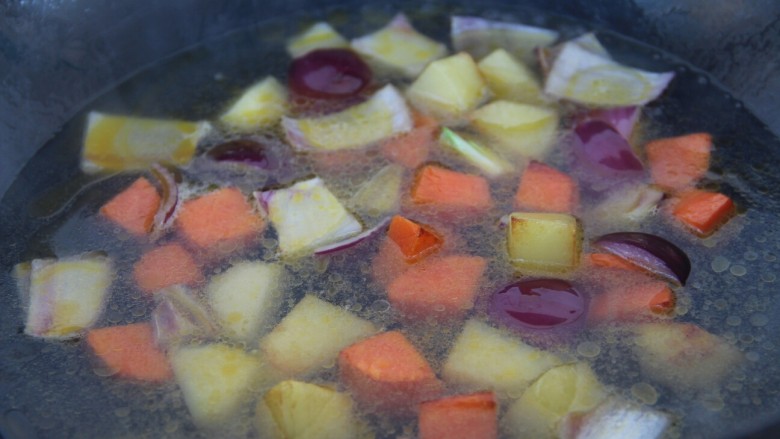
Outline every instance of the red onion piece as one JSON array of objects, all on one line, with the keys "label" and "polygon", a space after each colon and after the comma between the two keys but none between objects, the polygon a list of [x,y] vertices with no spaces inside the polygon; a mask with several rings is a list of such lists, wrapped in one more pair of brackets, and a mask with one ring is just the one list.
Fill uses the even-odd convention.
[{"label": "red onion piece", "polygon": [[168,169],[158,164],[152,164],[151,171],[162,187],[162,201],[154,217],[152,229],[153,236],[157,237],[173,223],[174,215],[179,205],[178,185],[174,176]]},{"label": "red onion piece", "polygon": [[288,83],[291,90],[294,94],[318,99],[336,99],[349,98],[357,95],[367,87],[371,81],[372,72],[368,65],[352,50],[339,48],[331,49],[317,49],[293,60],[288,71]]},{"label": "red onion piece", "polygon": [[196,298],[193,292],[185,286],[176,285],[157,292],[155,296],[158,302],[157,306],[152,313],[151,321],[156,342],[160,347],[165,347],[192,337],[204,337],[216,334],[217,328],[205,308]]},{"label": "red onion piece", "polygon": [[389,222],[391,218],[387,217],[381,221],[374,227],[354,236],[348,238],[339,242],[329,244],[321,247],[315,250],[315,255],[323,255],[332,253],[350,248],[364,241],[372,236],[377,232],[383,229]]},{"label": "red onion piece", "polygon": [[596,120],[594,121],[587,121],[576,126],[574,132],[574,151],[580,160],[601,174],[607,176],[633,176],[643,172],[643,165],[634,153],[626,139],[614,128],[606,122]]},{"label": "red onion piece", "polygon": [[261,143],[253,140],[245,139],[236,139],[221,144],[211,149],[207,152],[207,156],[216,161],[223,162],[228,162],[241,163],[262,169],[275,169],[279,167],[278,159],[271,154],[268,154],[267,147]]},{"label": "red onion piece", "polygon": [[586,113],[582,119],[582,122],[589,121],[601,121],[607,123],[612,127],[625,139],[630,139],[634,128],[639,118],[640,112],[640,107],[633,106],[627,107],[620,107],[601,109],[594,109]]},{"label": "red onion piece", "polygon": [[528,341],[544,342],[552,341],[570,334],[575,330],[583,328],[585,320],[582,316],[587,312],[588,298],[567,281],[558,279],[536,279],[514,282],[495,293],[489,298],[488,311],[490,317],[509,328],[523,333]]},{"label": "red onion piece", "polygon": [[602,236],[595,241],[594,245],[602,249],[667,280],[684,286],[691,271],[691,264],[689,258],[680,248],[668,241],[655,235],[639,232],[619,232]]}]

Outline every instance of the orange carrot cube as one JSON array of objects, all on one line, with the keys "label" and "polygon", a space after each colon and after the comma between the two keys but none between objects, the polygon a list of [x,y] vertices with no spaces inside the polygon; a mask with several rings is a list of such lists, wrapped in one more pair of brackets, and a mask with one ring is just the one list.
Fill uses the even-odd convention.
[{"label": "orange carrot cube", "polygon": [[473,307],[482,275],[486,269],[487,263],[485,259],[477,256],[453,255],[429,259],[414,265],[399,275],[387,288],[388,300],[409,320],[432,318],[436,320],[445,320],[459,317]]},{"label": "orange carrot cube", "polygon": [[139,177],[129,187],[114,197],[100,209],[100,214],[129,232],[136,235],[145,235],[151,231],[153,220],[161,202],[161,198],[156,189],[145,177]]},{"label": "orange carrot cube", "polygon": [[363,340],[344,349],[340,352],[338,361],[341,378],[358,402],[364,405],[368,410],[395,416],[409,415],[415,412],[419,403],[425,400],[435,398],[441,393],[443,386],[426,360],[403,334],[397,331],[389,331]]},{"label": "orange carrot cube", "polygon": [[388,237],[397,244],[407,262],[415,262],[436,251],[442,246],[443,238],[432,228],[412,221],[399,215],[397,215],[392,218],[388,231]]},{"label": "orange carrot cube", "polygon": [[493,392],[483,392],[467,395],[458,395],[425,402],[421,404],[419,410],[418,434],[419,439],[493,439],[497,437],[497,419],[498,405]]},{"label": "orange carrot cube", "polygon": [[640,320],[667,315],[673,311],[676,301],[674,293],[664,281],[649,281],[637,284],[616,286],[594,297],[591,302],[588,315],[588,320],[594,323],[619,320],[624,321]]},{"label": "orange carrot cube", "polygon": [[588,255],[589,262],[596,267],[607,268],[611,268],[631,271],[644,272],[642,268],[629,262],[625,259],[609,253],[592,253]]},{"label": "orange carrot cube", "polygon": [[194,285],[202,282],[204,278],[198,265],[189,253],[180,244],[167,244],[147,252],[135,263],[133,273],[134,279],[141,290],[147,293],[151,293],[170,286],[178,284]]},{"label": "orange carrot cube", "polygon": [[579,197],[577,185],[573,179],[568,175],[542,163],[533,160],[523,173],[515,197],[515,206],[520,209],[543,212],[566,213],[572,213],[577,209]]},{"label": "orange carrot cube", "polygon": [[705,175],[709,167],[710,157],[712,146],[712,137],[706,133],[696,133],[677,137],[660,139],[649,142],[646,146],[647,157],[653,182],[666,191],[673,192],[692,186]]},{"label": "orange carrot cube", "polygon": [[690,190],[680,195],[673,208],[673,216],[679,221],[689,228],[698,236],[705,237],[710,235],[733,215],[735,211],[735,206],[732,200],[724,194],[699,190]]},{"label": "orange carrot cube", "polygon": [[86,338],[88,344],[97,357],[110,369],[116,372],[120,377],[144,381],[159,382],[166,381],[172,378],[172,370],[164,353],[156,347],[151,325],[147,322],[127,325],[107,327],[89,331]]},{"label": "orange carrot cube", "polygon": [[218,245],[233,249],[257,237],[263,231],[265,224],[262,218],[255,213],[243,194],[237,188],[223,188],[184,203],[176,221],[184,236],[192,243],[202,248],[210,248]]},{"label": "orange carrot cube", "polygon": [[438,210],[449,211],[480,213],[492,207],[493,202],[487,180],[480,176],[453,171],[437,165],[426,165],[418,171],[411,192],[412,202],[417,205],[430,206]]}]

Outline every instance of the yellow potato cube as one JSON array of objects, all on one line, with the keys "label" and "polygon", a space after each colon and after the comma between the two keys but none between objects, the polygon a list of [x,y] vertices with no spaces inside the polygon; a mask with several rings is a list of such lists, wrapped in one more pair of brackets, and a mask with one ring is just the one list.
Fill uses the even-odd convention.
[{"label": "yellow potato cube", "polygon": [[541,272],[557,272],[566,271],[574,268],[578,265],[581,249],[581,232],[580,225],[576,218],[568,214],[515,212],[511,214],[508,227],[507,245],[510,260],[520,271]]},{"label": "yellow potato cube", "polygon": [[309,52],[317,49],[334,48],[347,48],[349,44],[335,29],[325,22],[318,22],[310,27],[302,33],[290,39],[286,47],[289,55],[293,58],[302,56]]},{"label": "yellow potato cube", "polygon": [[558,424],[567,414],[574,412],[585,412],[595,407],[605,399],[606,391],[587,363],[576,363],[556,367],[546,372],[529,387],[518,400],[511,405],[501,422],[503,430],[511,437],[525,437],[542,439],[557,437],[556,433]]},{"label": "yellow potato cube", "polygon": [[479,132],[495,141],[497,146],[502,148],[508,154],[540,159],[547,155],[554,145],[558,124],[558,116],[555,110],[548,108],[502,100],[498,100],[484,106],[475,111],[471,116],[473,125]]},{"label": "yellow potato cube", "polygon": [[407,91],[407,96],[414,106],[441,119],[449,120],[461,118],[478,106],[488,94],[488,89],[472,57],[464,52],[430,63]]},{"label": "yellow potato cube", "polygon": [[497,98],[533,104],[539,104],[544,102],[539,82],[531,70],[522,63],[514,58],[505,49],[497,49],[478,63],[478,67],[489,87]]},{"label": "yellow potato cube", "polygon": [[287,106],[287,93],[283,86],[273,77],[268,77],[249,87],[219,119],[230,128],[242,132],[256,130],[278,122],[285,113]]},{"label": "yellow potato cube", "polygon": [[443,376],[446,381],[471,390],[493,390],[509,397],[518,397],[533,380],[551,368],[561,364],[561,359],[556,355],[528,345],[518,338],[477,320],[472,319],[467,322],[450,351],[443,367]]}]

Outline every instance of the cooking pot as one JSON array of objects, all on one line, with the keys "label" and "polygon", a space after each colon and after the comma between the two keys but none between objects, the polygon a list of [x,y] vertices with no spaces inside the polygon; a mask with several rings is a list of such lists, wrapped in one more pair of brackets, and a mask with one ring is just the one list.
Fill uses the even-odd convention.
[{"label": "cooking pot", "polygon": [[[780,3],[772,0],[741,2],[694,0],[635,0],[631,1],[521,0],[502,2],[395,2],[286,0],[218,2],[209,0],[102,2],[68,0],[32,0],[0,4],[0,194],[4,194],[0,206],[0,379],[0,435],[5,438],[50,437],[113,437],[157,430],[160,436],[190,436],[196,434],[194,427],[165,431],[169,416],[187,412],[178,401],[165,400],[130,385],[116,394],[106,394],[97,377],[85,377],[86,360],[75,345],[47,343],[22,335],[23,315],[10,274],[11,267],[28,255],[44,256],[47,249],[28,248],[28,243],[64,205],[85,181],[77,168],[83,112],[99,96],[126,79],[156,63],[203,42],[211,41],[232,31],[257,26],[258,45],[279,44],[299,28],[298,23],[336,17],[364,32],[377,27],[394,11],[401,10],[421,18],[420,28],[444,36],[447,15],[451,13],[519,17],[557,16],[565,23],[581,23],[581,30],[594,29],[621,34],[668,52],[667,60],[686,74],[696,74],[709,86],[724,89],[721,96],[693,106],[703,120],[711,110],[721,127],[720,169],[743,207],[760,211],[769,219],[780,214],[779,176],[772,165],[779,163],[780,99]],[[763,386],[780,390],[779,353],[770,344],[780,338],[780,325],[771,320],[780,310],[779,301],[768,298],[762,307],[771,322],[760,328],[766,341],[764,348],[756,347],[755,367],[747,369],[758,376],[744,378],[744,386]],[[709,437],[779,437],[780,398],[769,389],[750,416],[718,427]],[[755,237],[764,275],[761,293],[756,291],[761,275],[745,276],[744,287],[730,293],[771,297],[771,251],[780,248],[777,242]],[[167,84],[162,71],[155,93],[176,95],[185,84]],[[143,90],[123,89],[132,103],[144,102]],[[122,96],[113,93],[99,102],[121,109]],[[253,60],[247,70],[235,74],[251,76],[263,60]],[[194,114],[209,117],[211,108],[193,108]],[[264,71],[283,72],[283,66],[267,66]],[[122,397],[129,392],[136,398],[128,402]],[[694,89],[688,98],[697,100]],[[777,228],[777,222],[765,226]]]}]

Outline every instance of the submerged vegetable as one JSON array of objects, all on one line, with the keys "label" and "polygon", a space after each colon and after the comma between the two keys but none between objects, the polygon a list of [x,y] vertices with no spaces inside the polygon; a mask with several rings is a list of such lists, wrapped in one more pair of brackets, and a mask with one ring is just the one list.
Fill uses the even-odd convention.
[{"label": "submerged vegetable", "polygon": [[302,96],[320,99],[341,99],[357,95],[367,87],[372,78],[372,72],[362,59],[349,49],[317,49],[293,60],[288,71],[288,83],[292,92]]},{"label": "submerged vegetable", "polygon": [[481,58],[496,49],[502,48],[524,60],[529,60],[532,56],[533,49],[550,45],[558,39],[558,33],[552,30],[516,23],[512,23],[490,20],[479,17],[453,16],[451,20],[451,35],[453,44],[457,50],[462,50],[470,53],[477,58]]},{"label": "submerged vegetable", "polygon": [[620,232],[605,235],[597,239],[594,244],[600,248],[667,280],[684,285],[691,271],[691,264],[689,258],[680,248],[663,238],[650,234],[638,232]]}]

